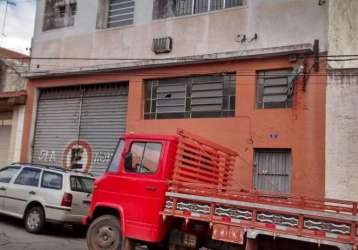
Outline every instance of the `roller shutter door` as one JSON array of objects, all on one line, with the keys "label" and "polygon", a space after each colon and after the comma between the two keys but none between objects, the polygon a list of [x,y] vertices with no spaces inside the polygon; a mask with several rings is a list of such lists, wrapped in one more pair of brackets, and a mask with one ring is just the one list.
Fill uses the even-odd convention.
[{"label": "roller shutter door", "polygon": [[[11,126],[1,125],[0,123],[0,167],[1,167],[9,163],[8,161],[9,157],[10,138],[11,134]],[[1,123],[1,119],[0,121]]]},{"label": "roller shutter door", "polygon": [[73,168],[85,171],[89,171],[96,175],[101,175],[104,171],[113,154],[118,138],[125,132],[126,128],[127,105],[128,99],[128,84],[124,83],[106,84],[65,88],[46,89],[41,91],[38,106],[36,123],[32,155],[32,162],[38,164],[54,165],[66,168]]}]

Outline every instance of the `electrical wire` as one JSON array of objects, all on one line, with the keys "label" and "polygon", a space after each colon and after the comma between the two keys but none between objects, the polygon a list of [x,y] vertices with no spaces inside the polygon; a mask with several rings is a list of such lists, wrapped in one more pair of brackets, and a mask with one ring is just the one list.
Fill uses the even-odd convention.
[{"label": "electrical wire", "polygon": [[[181,57],[159,58],[120,58],[122,57],[117,58],[113,57],[114,58],[102,57],[0,57],[0,59],[26,60],[56,60],[87,61],[166,61],[170,60],[189,61],[190,61],[194,59],[198,59],[196,58],[201,56],[197,56]],[[349,55],[345,55],[341,54],[343,55],[320,55],[317,57],[322,58],[340,58],[344,57],[347,59],[328,59],[333,61],[337,60],[341,61],[350,60],[358,60],[358,55],[354,54]],[[206,61],[210,60],[219,60],[221,59],[213,58],[203,58],[201,59]],[[305,58],[314,58],[314,56],[307,55],[303,57],[299,57],[300,59]],[[349,57],[355,57],[353,58],[347,58]]]}]

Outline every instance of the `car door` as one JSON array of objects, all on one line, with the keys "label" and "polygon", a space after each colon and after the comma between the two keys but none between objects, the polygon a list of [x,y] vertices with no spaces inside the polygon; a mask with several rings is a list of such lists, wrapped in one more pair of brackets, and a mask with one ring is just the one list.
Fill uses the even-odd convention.
[{"label": "car door", "polygon": [[0,211],[4,211],[4,207],[6,192],[10,183],[14,177],[18,172],[20,168],[21,167],[15,166],[7,166],[9,167],[5,167],[0,170]]},{"label": "car door", "polygon": [[55,208],[57,207],[57,208],[61,206],[61,202],[64,194],[63,190],[64,184],[63,185],[64,175],[61,173],[51,171],[43,170],[41,181],[41,188],[39,188],[38,192],[38,196],[42,198],[44,202],[45,207],[49,209],[48,211],[52,211],[51,212],[47,214],[51,220],[52,212],[53,210],[49,210],[51,209],[55,209],[54,211],[59,211]]},{"label": "car door", "polygon": [[94,179],[88,177],[75,175],[71,175],[70,178],[70,188],[73,195],[72,209],[71,212],[74,216],[78,216],[81,217],[88,214],[92,194],[91,194],[94,181]]},{"label": "car door", "polygon": [[41,169],[34,168],[28,167],[24,167],[11,185],[9,185],[6,191],[6,196],[4,202],[4,210],[7,212],[12,214],[16,216],[22,216],[25,210],[25,208],[28,202],[33,199],[33,196],[37,195],[40,177],[41,173]]}]

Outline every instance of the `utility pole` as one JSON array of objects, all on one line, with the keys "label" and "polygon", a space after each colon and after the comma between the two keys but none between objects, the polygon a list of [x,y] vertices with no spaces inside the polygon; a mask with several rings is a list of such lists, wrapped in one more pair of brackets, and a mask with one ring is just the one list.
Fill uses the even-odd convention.
[{"label": "utility pole", "polygon": [[6,37],[5,32],[6,25],[7,19],[8,5],[16,6],[16,3],[10,0],[6,0],[5,5],[5,10],[4,14],[3,23],[1,31],[0,45],[2,45],[4,37]]}]

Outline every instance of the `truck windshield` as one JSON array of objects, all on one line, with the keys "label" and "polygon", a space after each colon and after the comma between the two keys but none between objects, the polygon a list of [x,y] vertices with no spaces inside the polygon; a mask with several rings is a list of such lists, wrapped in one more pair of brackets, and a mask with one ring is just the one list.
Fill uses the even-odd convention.
[{"label": "truck windshield", "polygon": [[121,157],[124,147],[124,140],[121,139],[119,142],[114,155],[112,158],[111,162],[108,167],[107,170],[107,172],[117,172],[119,168],[119,165]]}]

